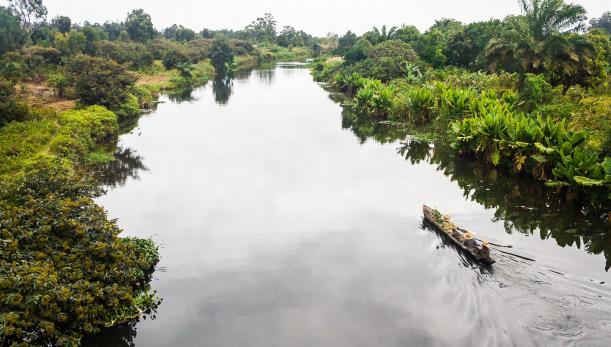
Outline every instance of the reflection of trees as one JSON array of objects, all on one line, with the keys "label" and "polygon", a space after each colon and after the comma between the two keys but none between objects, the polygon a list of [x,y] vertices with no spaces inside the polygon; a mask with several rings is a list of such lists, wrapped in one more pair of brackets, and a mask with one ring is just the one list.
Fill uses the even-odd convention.
[{"label": "reflection of trees", "polygon": [[178,88],[174,90],[173,90],[167,94],[169,99],[174,102],[179,103],[186,102],[195,101],[195,99],[192,95],[194,88],[190,87],[186,87],[182,88]]},{"label": "reflection of trees", "polygon": [[228,75],[218,76],[213,80],[213,92],[216,103],[220,105],[225,105],[227,104],[232,93],[232,89],[233,85],[232,77]]},{"label": "reflection of trees", "polygon": [[258,70],[254,70],[259,80],[263,82],[267,85],[271,85],[272,84],[275,77],[275,69],[262,69]]},{"label": "reflection of trees", "polygon": [[[428,142],[407,141],[397,151],[414,165],[423,161],[437,165],[439,169],[462,189],[465,197],[495,211],[496,220],[503,221],[507,234],[517,232],[530,235],[537,233],[543,239],[553,238],[560,247],[567,246],[581,248],[592,254],[603,253],[606,259],[605,270],[611,269],[611,237],[605,212],[594,208],[586,201],[567,201],[564,196],[541,184],[530,179],[497,170],[486,163],[473,159],[457,156],[448,146],[441,144],[434,146]],[[343,128],[350,129],[363,143],[369,139],[384,143],[406,139],[408,131],[390,123],[381,123],[345,110],[342,119]]]},{"label": "reflection of trees", "polygon": [[115,160],[109,163],[101,165],[97,167],[98,178],[101,184],[105,186],[114,188],[117,187],[124,186],[128,178],[131,178],[139,179],[139,172],[148,170],[144,165],[143,158],[131,149],[119,147],[114,155]]},{"label": "reflection of trees", "polygon": [[366,143],[369,138],[373,139],[378,142],[383,143],[389,143],[397,141],[399,139],[404,139],[408,134],[406,129],[399,126],[395,123],[389,122],[381,122],[373,120],[366,116],[357,114],[353,112],[348,108],[344,108],[342,115],[342,128],[352,130],[362,144]]},{"label": "reflection of trees", "polygon": [[134,347],[135,343],[134,341],[137,335],[136,324],[138,322],[133,322],[128,324],[124,324],[119,326],[102,330],[100,333],[92,336],[87,336],[82,340],[82,345],[86,347],[104,347],[108,346],[119,347]]},{"label": "reflection of trees", "polygon": [[546,187],[538,182],[534,182],[530,179],[498,171],[493,167],[480,161],[458,157],[446,146],[438,146],[432,151],[427,142],[406,142],[398,152],[414,163],[425,161],[435,164],[463,190],[465,197],[491,209],[496,209],[495,215],[496,219],[503,222],[507,233],[518,232],[529,235],[539,234],[542,239],[553,238],[559,246],[582,247],[588,252],[594,254],[604,253],[606,260],[605,270],[611,269],[611,239],[604,213],[594,208],[586,201],[566,201],[563,196]]}]

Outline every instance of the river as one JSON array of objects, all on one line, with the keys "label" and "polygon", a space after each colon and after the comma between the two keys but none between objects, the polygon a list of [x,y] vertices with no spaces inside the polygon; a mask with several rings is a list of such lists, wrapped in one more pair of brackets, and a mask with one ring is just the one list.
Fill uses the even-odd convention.
[{"label": "river", "polygon": [[[371,123],[343,109],[335,96],[313,81],[307,69],[291,64],[280,64],[274,68],[255,70],[230,80],[212,82],[188,95],[163,96],[157,110],[141,118],[136,129],[120,138],[117,160],[105,173],[109,192],[98,200],[125,231],[123,236],[151,237],[159,244],[162,258],[151,285],[163,299],[155,319],[145,319],[134,326],[108,331],[87,343],[92,346],[300,346],[606,346],[611,342],[611,235],[606,224],[585,206],[565,203],[538,184],[501,173],[480,164],[452,156],[445,148],[413,140],[395,126]],[[471,262],[422,223],[422,204],[429,204],[452,216],[456,223],[474,230],[478,237],[514,247],[501,249],[535,260],[530,261],[492,250],[497,262],[489,270]]]}]

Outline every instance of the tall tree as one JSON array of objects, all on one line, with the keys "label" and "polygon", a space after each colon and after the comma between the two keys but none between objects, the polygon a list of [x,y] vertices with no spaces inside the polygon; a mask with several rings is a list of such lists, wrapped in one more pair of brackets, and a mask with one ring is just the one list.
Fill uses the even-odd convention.
[{"label": "tall tree", "polygon": [[146,42],[156,37],[157,33],[152,23],[151,16],[142,9],[137,9],[128,14],[125,24],[126,29],[131,39],[132,40],[138,42]]},{"label": "tall tree", "polygon": [[274,16],[270,13],[266,13],[263,17],[258,18],[245,28],[246,31],[251,33],[252,37],[255,41],[260,42],[265,41],[274,42],[276,38],[276,27],[277,23]]},{"label": "tall tree", "polygon": [[70,18],[66,16],[56,16],[52,21],[52,25],[61,33],[66,33],[70,31],[71,29],[72,23]]},{"label": "tall tree", "polygon": [[43,5],[42,0],[9,0],[10,7],[16,11],[20,15],[21,21],[25,30],[29,35],[32,31],[33,25],[36,21],[45,19],[48,12],[46,6]]},{"label": "tall tree", "polygon": [[606,57],[609,48],[609,39],[605,36],[568,34],[561,36],[554,37],[554,43],[550,45],[549,55],[546,59],[546,68],[548,72],[548,79],[554,85],[563,85],[563,93],[566,93],[571,86],[578,85],[587,88],[601,84],[606,80],[608,65]]},{"label": "tall tree", "polygon": [[444,49],[444,54],[447,58],[448,64],[461,67],[468,68],[475,70],[480,70],[485,68],[484,51],[491,39],[503,30],[501,21],[497,20],[491,20],[484,22],[477,22],[466,25],[464,28],[452,36]]},{"label": "tall tree", "polygon": [[10,9],[5,7],[0,6],[0,55],[3,55],[4,53],[18,49],[24,45],[27,39],[27,34],[20,25],[19,17]]},{"label": "tall tree", "polygon": [[381,28],[375,27],[370,31],[364,34],[363,37],[370,41],[374,45],[393,39],[398,29],[397,27],[393,27],[389,28],[384,24]]},{"label": "tall tree", "polygon": [[509,25],[513,28],[507,31],[503,37],[493,40],[488,47],[486,53],[490,68],[494,70],[500,67],[516,71],[520,74],[520,87],[526,73],[540,73],[545,71],[545,59],[560,41],[557,37],[570,32],[577,32],[585,28],[584,24],[586,11],[582,6],[566,3],[562,0],[520,0],[523,15],[519,17],[511,17]]},{"label": "tall tree", "polygon": [[228,72],[229,66],[233,61],[233,55],[231,49],[229,45],[229,41],[226,37],[218,35],[214,40],[210,49],[209,53],[212,64],[215,68],[215,70],[218,76],[226,74]]},{"label": "tall tree", "polygon": [[611,35],[611,11],[607,11],[599,18],[594,18],[590,20],[590,27],[593,29],[601,29],[605,31],[608,35]]}]

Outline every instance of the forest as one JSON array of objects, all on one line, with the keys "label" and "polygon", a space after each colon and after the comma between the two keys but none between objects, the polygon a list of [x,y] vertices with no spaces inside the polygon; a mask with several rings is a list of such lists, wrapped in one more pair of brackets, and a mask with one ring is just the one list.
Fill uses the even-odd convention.
[{"label": "forest", "polygon": [[602,220],[611,220],[611,12],[589,20],[584,7],[559,0],[519,0],[521,15],[466,24],[450,18],[439,19],[424,33],[414,26],[376,27],[361,35],[352,32],[316,37],[290,26],[279,28],[275,17],[268,13],[239,30],[192,29],[176,24],[161,30],[155,28],[151,16],[141,9],[130,11],[122,22],[76,23],[66,16],[48,17],[48,10],[42,0],[10,0],[8,7],[0,6],[0,297],[0,346],[78,346],[84,337],[152,315],[163,301],[149,283],[160,259],[159,245],[149,239],[121,237],[122,229],[95,200],[104,194],[95,168],[116,161],[114,150],[120,135],[132,131],[144,111],[155,109],[160,95],[189,91],[208,82],[268,63],[308,60],[313,77],[330,89],[341,92],[343,106],[374,123],[407,128],[410,138],[430,140],[457,156],[469,158],[511,175],[528,177],[548,193],[569,201],[583,201]]}]

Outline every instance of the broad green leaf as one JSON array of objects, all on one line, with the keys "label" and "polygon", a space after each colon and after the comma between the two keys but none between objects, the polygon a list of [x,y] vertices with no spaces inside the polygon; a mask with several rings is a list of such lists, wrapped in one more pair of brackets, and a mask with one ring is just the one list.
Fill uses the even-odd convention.
[{"label": "broad green leaf", "polygon": [[597,180],[582,176],[575,176],[572,178],[576,181],[575,182],[583,186],[589,187],[596,186],[601,186],[605,183],[601,180]]},{"label": "broad green leaf", "polygon": [[548,154],[554,153],[555,150],[552,148],[547,147],[542,144],[537,142],[537,143],[534,144],[537,149],[541,152]]},{"label": "broad green leaf", "polygon": [[492,163],[496,166],[499,164],[500,160],[500,156],[499,152],[496,152],[491,155],[491,159]]}]

